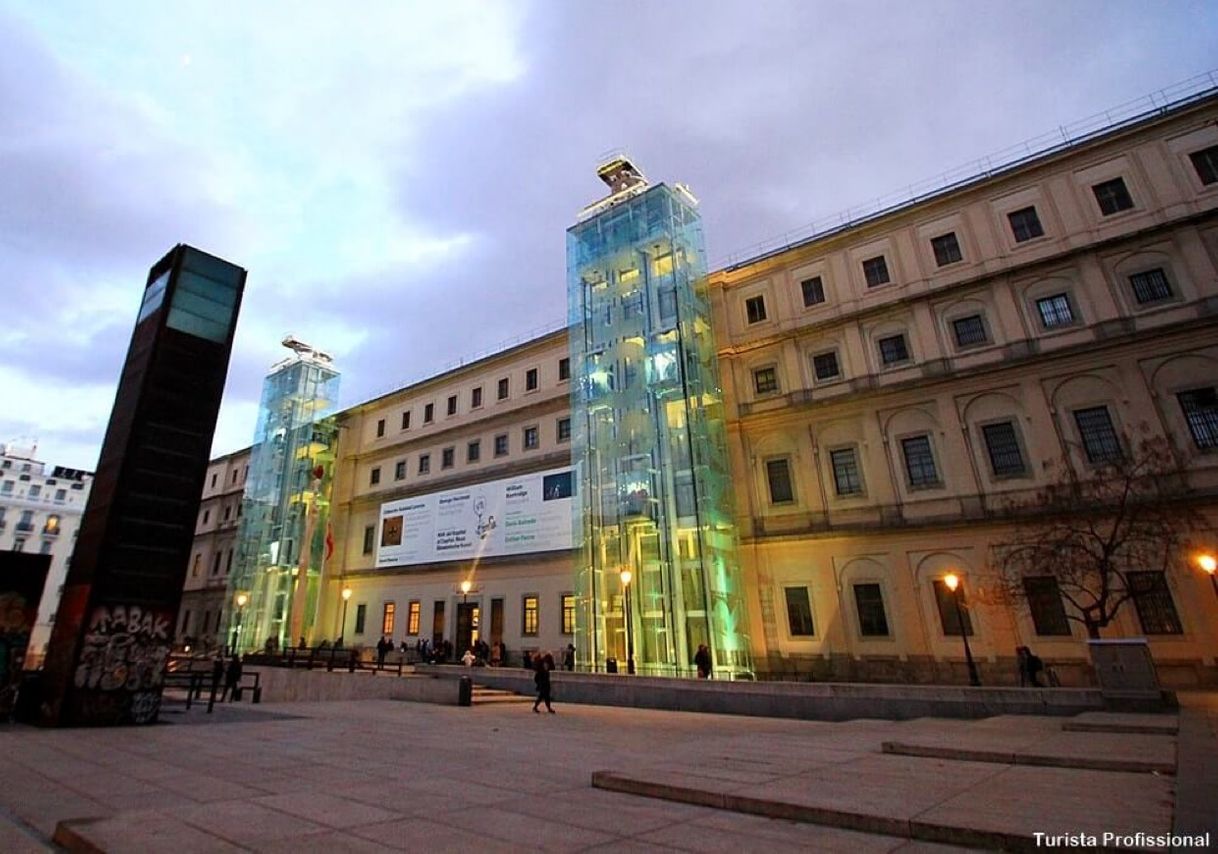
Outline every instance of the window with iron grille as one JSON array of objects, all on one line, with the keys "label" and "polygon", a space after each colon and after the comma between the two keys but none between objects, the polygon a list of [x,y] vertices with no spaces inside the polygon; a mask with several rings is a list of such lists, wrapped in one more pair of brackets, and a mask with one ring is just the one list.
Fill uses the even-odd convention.
[{"label": "window with iron grille", "polygon": [[874,287],[888,283],[890,281],[890,277],[884,256],[879,256],[869,259],[865,259],[862,263],[863,270],[868,287]]},{"label": "window with iron grille", "polygon": [[570,441],[571,436],[571,420],[568,416],[557,420],[556,431],[556,438],[559,443]]},{"label": "window with iron grille", "polygon": [[1218,448],[1218,396],[1214,387],[1209,387],[1180,392],[1177,397],[1195,443],[1200,450],[1208,450]]},{"label": "window with iron grille", "polygon": [[809,307],[813,305],[824,303],[826,298],[822,279],[819,275],[800,282],[804,306]]},{"label": "window with iron grille", "polygon": [[1183,628],[1164,574],[1157,571],[1127,572],[1126,576],[1142,629],[1144,634],[1183,634]]},{"label": "window with iron grille", "polygon": [[365,631],[367,608],[366,604],[362,603],[357,605],[354,630],[354,634],[358,635],[362,635]]},{"label": "window with iron grille", "polygon": [[1165,272],[1162,268],[1155,268],[1131,275],[1129,279],[1136,302],[1140,305],[1148,304],[1172,298],[1173,293]]},{"label": "window with iron grille", "polygon": [[471,408],[478,408],[482,406],[483,398],[483,391],[482,387],[477,387],[471,390]]},{"label": "window with iron grille", "polygon": [[447,405],[446,412],[449,417],[457,414],[457,408],[458,400],[456,395],[452,395],[447,398]]},{"label": "window with iron grille", "polygon": [[1041,298],[1036,300],[1036,305],[1043,327],[1048,329],[1071,325],[1074,321],[1074,316],[1070,300],[1067,294],[1061,293]]},{"label": "window with iron grille", "polygon": [[538,369],[533,368],[526,371],[526,391],[536,390],[539,386]]},{"label": "window with iron grille", "polygon": [[418,465],[417,470],[420,475],[430,473],[430,454],[421,454],[418,459]]},{"label": "window with iron grille", "polygon": [[499,400],[507,399],[509,395],[509,378],[503,378],[498,381],[497,388],[497,396]]},{"label": "window with iron grille", "polygon": [[1087,459],[1092,463],[1103,463],[1120,459],[1124,455],[1107,406],[1100,406],[1077,410],[1073,413]]},{"label": "window with iron grille", "polygon": [[539,445],[539,429],[535,426],[530,426],[523,429],[523,447],[525,450],[536,449]]},{"label": "window with iron grille", "polygon": [[480,440],[475,440],[468,443],[467,448],[467,462],[477,462],[480,458]]},{"label": "window with iron grille", "polygon": [[856,452],[854,448],[842,448],[830,451],[830,458],[833,474],[836,494],[840,496],[855,495],[862,492],[861,474],[858,465]]},{"label": "window with iron grille", "polygon": [[507,434],[501,434],[494,437],[494,456],[499,457],[509,454],[509,439]]},{"label": "window with iron grille", "polygon": [[953,331],[957,346],[962,348],[984,344],[989,340],[984,320],[980,314],[976,314],[965,317],[954,319],[952,323]]},{"label": "window with iron grille", "polygon": [[909,485],[913,488],[934,486],[940,483],[937,472],[929,435],[922,435],[902,439],[901,443]]},{"label": "window with iron grille", "polygon": [[522,601],[522,634],[526,636],[537,636],[539,629],[539,601],[537,595],[525,595]]},{"label": "window with iron grille", "polygon": [[1133,201],[1123,179],[1119,177],[1093,185],[1092,189],[1102,214],[1106,216],[1134,208]]},{"label": "window with iron grille", "polygon": [[856,607],[859,623],[860,636],[871,637],[875,636],[884,637],[890,634],[885,611],[881,586],[877,583],[862,583],[853,585]]},{"label": "window with iron grille", "polygon": [[840,367],[836,350],[824,353],[813,355],[813,368],[816,381],[826,381],[838,378],[840,374]]},{"label": "window with iron grille", "polygon": [[[962,581],[956,592],[951,591],[941,579],[933,580],[933,586],[942,629],[945,636],[962,636],[961,626],[963,621],[963,630],[970,637],[974,635],[974,630],[971,624],[971,616],[966,608],[967,604]],[[956,596],[959,596],[960,608],[956,607]]]},{"label": "window with iron grille", "polygon": [[388,636],[392,636],[394,629],[396,610],[396,606],[394,602],[385,602],[383,605],[382,634]]},{"label": "window with iron grille", "polygon": [[423,420],[425,424],[432,423],[434,419],[434,403],[429,403],[425,405],[424,412],[424,416]]},{"label": "window with iron grille", "polygon": [[1190,154],[1190,158],[1200,180],[1203,185],[1209,185],[1218,182],[1218,146],[1213,146]]},{"label": "window with iron grille", "polygon": [[1026,468],[1014,423],[1009,421],[984,425],[981,429],[993,474],[998,477],[1014,476],[1026,474]]},{"label": "window with iron grille", "polygon": [[1031,576],[1022,578],[1022,584],[1037,635],[1045,636],[1069,636],[1071,633],[1067,616],[1064,607],[1057,579],[1052,576]]},{"label": "window with iron grille", "polygon": [[562,629],[562,634],[571,635],[575,634],[576,624],[576,597],[572,594],[562,594],[561,599]]},{"label": "window with iron grille", "polygon": [[930,239],[935,258],[938,266],[945,266],[962,260],[962,253],[956,236],[954,232],[949,233]]},{"label": "window with iron grille", "polygon": [[886,366],[898,364],[909,360],[909,353],[904,333],[879,339],[877,343],[879,348],[882,364]]},{"label": "window with iron grille", "polygon": [[376,485],[380,483],[381,471],[379,467],[375,467],[370,470],[370,485]]},{"label": "window with iron grille", "polygon": [[747,319],[750,324],[757,323],[766,320],[767,317],[764,297],[759,295],[750,298],[745,301],[746,313]]},{"label": "window with iron grille", "polygon": [[421,603],[419,600],[413,600],[408,603],[408,618],[407,635],[418,636],[420,627]]},{"label": "window with iron grille", "polygon": [[451,447],[442,449],[442,460],[441,465],[442,469],[448,469],[454,467],[455,461],[455,449]]},{"label": "window with iron grille", "polygon": [[403,480],[406,476],[406,460],[400,460],[395,465],[395,480]]},{"label": "window with iron grille", "polygon": [[372,554],[374,548],[376,527],[372,525],[364,527],[363,544],[362,554],[367,555]]},{"label": "window with iron grille", "polygon": [[1015,242],[1024,242],[1045,235],[1039,219],[1035,207],[1028,207],[1007,214]]},{"label": "window with iron grille", "polygon": [[773,366],[759,369],[753,371],[755,390],[757,395],[775,393],[778,389],[776,370]]},{"label": "window with iron grille", "polygon": [[814,636],[814,625],[808,590],[806,587],[785,587],[784,591],[786,603],[790,635],[794,637],[809,637]]},{"label": "window with iron grille", "polygon": [[770,502],[773,504],[793,502],[793,492],[788,461],[784,459],[766,460],[766,472],[770,496]]}]

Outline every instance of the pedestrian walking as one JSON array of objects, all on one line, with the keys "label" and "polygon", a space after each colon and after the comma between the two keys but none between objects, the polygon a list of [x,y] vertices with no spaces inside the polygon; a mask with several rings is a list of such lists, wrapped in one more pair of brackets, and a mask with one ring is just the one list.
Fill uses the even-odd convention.
[{"label": "pedestrian walking", "polygon": [[243,673],[243,666],[240,656],[234,654],[230,659],[225,674],[225,685],[219,701],[224,702],[228,700],[235,701],[239,700],[240,684]]},{"label": "pedestrian walking", "polygon": [[563,661],[564,667],[567,671],[573,671],[575,664],[575,646],[569,643],[564,653],[564,657]]},{"label": "pedestrian walking", "polygon": [[700,644],[694,658],[694,661],[697,668],[697,674],[699,679],[709,679],[711,674],[712,667],[710,654],[708,648],[705,644]]},{"label": "pedestrian walking", "polygon": [[378,668],[382,668],[387,654],[392,648],[392,642],[382,635],[376,646],[377,650],[377,664]]},{"label": "pedestrian walking", "polygon": [[1030,684],[1033,687],[1045,687],[1040,680],[1040,674],[1044,669],[1043,661],[1026,646],[1018,646],[1016,650],[1019,669],[1020,686],[1024,687]]},{"label": "pedestrian walking", "polygon": [[533,707],[533,713],[539,713],[539,705],[544,702],[549,713],[553,714],[555,711],[552,707],[551,684],[550,671],[543,658],[539,657],[535,659],[534,670],[534,679],[538,694]]}]

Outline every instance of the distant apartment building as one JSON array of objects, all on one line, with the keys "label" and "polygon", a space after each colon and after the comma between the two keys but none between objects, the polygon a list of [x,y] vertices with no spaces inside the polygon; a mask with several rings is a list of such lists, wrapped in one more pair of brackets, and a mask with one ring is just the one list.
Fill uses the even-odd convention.
[{"label": "distant apartment building", "polygon": [[248,473],[251,450],[247,448],[212,460],[209,465],[201,498],[194,539],[179,612],[176,636],[177,643],[207,649],[225,644],[223,619],[226,602],[226,586],[237,556],[239,523],[243,513],[242,502]]},{"label": "distant apartment building", "polygon": [[31,669],[37,668],[43,660],[64,581],[93,477],[91,472],[55,466],[48,469],[47,464],[34,458],[36,450],[0,444],[0,549],[50,554],[52,559],[35,628],[32,634],[25,666]]}]

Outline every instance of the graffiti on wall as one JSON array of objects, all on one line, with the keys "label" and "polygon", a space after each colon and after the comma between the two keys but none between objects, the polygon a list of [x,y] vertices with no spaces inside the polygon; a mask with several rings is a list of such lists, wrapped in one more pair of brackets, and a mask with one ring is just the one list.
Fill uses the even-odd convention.
[{"label": "graffiti on wall", "polygon": [[122,692],[123,702],[117,697],[106,698],[108,706],[120,705],[135,723],[147,723],[155,720],[159,708],[166,661],[171,649],[171,619],[169,615],[134,605],[105,605],[95,608],[90,618],[74,679],[76,688],[102,692]]}]

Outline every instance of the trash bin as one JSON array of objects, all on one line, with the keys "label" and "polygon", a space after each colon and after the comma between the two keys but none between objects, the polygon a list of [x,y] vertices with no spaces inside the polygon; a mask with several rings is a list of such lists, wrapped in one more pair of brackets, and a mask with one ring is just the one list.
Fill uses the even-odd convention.
[{"label": "trash bin", "polygon": [[612,674],[618,673],[618,661],[614,658],[608,658],[606,662],[606,672]]},{"label": "trash bin", "polygon": [[468,707],[472,705],[472,681],[470,677],[466,676],[461,676],[459,682],[459,700],[458,705],[464,707]]}]

